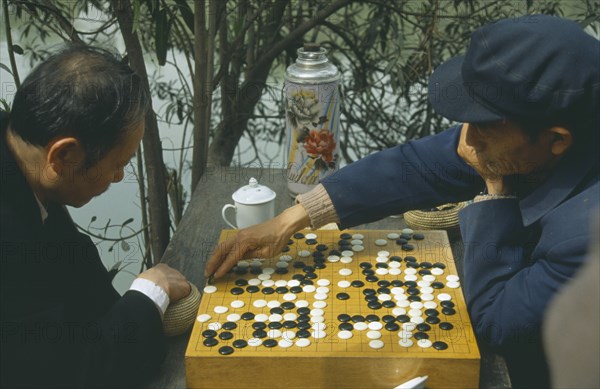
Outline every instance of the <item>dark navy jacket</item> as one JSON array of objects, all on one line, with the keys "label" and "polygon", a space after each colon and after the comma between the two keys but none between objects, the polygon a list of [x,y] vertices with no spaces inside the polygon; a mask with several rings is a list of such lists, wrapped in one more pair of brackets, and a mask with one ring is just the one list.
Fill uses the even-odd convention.
[{"label": "dark navy jacket", "polygon": [[138,291],[129,291],[121,298],[113,287],[96,249],[89,237],[78,232],[65,208],[57,204],[49,204],[47,220],[42,224],[40,211],[33,194],[5,143],[5,115],[0,111],[0,266],[0,307],[1,341],[0,387],[77,387],[138,386],[160,365],[165,354],[165,342],[160,314],[152,300]]},{"label": "dark navy jacket", "polygon": [[[599,160],[597,144],[585,151],[572,152],[563,158],[551,176],[533,190],[514,199],[489,200],[470,204],[459,214],[462,236],[465,248],[463,286],[472,322],[479,340],[506,355],[511,375],[517,385],[547,386],[547,376],[540,336],[543,314],[552,297],[583,263],[592,236],[590,231],[591,219],[597,217],[599,202]],[[410,210],[428,208],[443,203],[470,200],[484,188],[483,180],[456,153],[461,127],[457,126],[438,134],[373,154],[342,169],[323,183],[340,218],[340,227],[346,228]]]}]

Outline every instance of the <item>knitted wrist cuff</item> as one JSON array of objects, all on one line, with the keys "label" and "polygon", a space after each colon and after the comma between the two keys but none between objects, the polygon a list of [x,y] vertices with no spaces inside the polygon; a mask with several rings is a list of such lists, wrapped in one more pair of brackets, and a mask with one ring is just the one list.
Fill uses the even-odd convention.
[{"label": "knitted wrist cuff", "polygon": [[296,202],[302,205],[306,210],[310,219],[312,228],[318,228],[329,223],[338,223],[339,219],[338,217],[331,199],[323,185],[319,184],[312,190],[304,194],[301,194],[296,197]]}]

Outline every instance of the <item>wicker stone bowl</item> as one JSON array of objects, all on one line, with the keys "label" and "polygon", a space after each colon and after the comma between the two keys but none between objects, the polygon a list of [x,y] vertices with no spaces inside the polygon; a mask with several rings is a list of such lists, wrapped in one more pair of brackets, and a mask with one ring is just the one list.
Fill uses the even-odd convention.
[{"label": "wicker stone bowl", "polygon": [[467,202],[461,202],[459,203],[450,203],[439,206],[430,210],[415,210],[404,213],[404,218],[407,225],[414,230],[433,229],[453,230],[458,228],[458,212],[467,206]]},{"label": "wicker stone bowl", "polygon": [[192,327],[196,318],[198,309],[200,304],[201,296],[198,290],[194,285],[190,283],[191,287],[191,291],[188,296],[174,303],[169,305],[164,315],[163,322],[164,331],[166,336],[174,336],[183,334]]}]

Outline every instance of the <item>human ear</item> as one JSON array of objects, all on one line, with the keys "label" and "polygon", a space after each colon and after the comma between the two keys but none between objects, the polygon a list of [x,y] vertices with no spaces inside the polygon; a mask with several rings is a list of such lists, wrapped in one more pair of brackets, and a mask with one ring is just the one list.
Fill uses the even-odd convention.
[{"label": "human ear", "polygon": [[551,151],[553,155],[557,156],[561,156],[565,154],[567,150],[569,150],[573,143],[573,137],[571,131],[563,127],[556,126],[549,129],[551,136]]},{"label": "human ear", "polygon": [[61,176],[70,171],[75,170],[80,166],[83,166],[85,159],[85,152],[80,141],[73,137],[65,137],[52,140],[47,146],[47,154],[46,161],[51,171],[58,176]]}]

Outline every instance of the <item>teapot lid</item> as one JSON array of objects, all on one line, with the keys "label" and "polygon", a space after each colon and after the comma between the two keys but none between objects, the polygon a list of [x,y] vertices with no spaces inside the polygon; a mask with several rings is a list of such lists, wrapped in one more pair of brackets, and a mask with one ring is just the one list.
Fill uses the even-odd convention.
[{"label": "teapot lid", "polygon": [[252,205],[262,204],[268,202],[272,200],[276,197],[276,193],[269,188],[263,185],[258,184],[258,182],[255,178],[251,178],[248,185],[242,187],[233,193],[232,197],[234,201],[241,204]]}]

